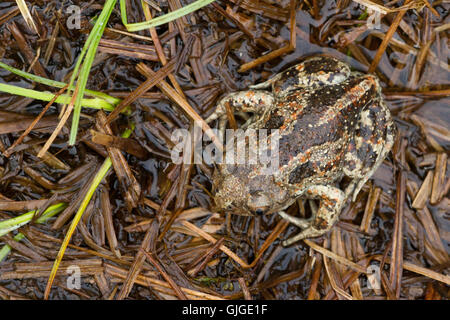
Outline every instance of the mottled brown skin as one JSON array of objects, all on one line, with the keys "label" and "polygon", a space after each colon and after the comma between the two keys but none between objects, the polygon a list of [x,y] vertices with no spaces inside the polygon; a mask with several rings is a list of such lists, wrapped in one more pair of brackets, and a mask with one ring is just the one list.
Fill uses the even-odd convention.
[{"label": "mottled brown skin", "polygon": [[[269,175],[263,173],[261,165],[219,165],[213,177],[216,207],[233,213],[246,215],[278,213],[284,218],[304,229],[300,234],[283,243],[286,245],[305,238],[319,236],[328,231],[337,220],[345,201],[352,195],[354,200],[360,189],[382,162],[391,148],[394,140],[395,128],[388,109],[382,100],[381,89],[377,78],[373,75],[366,75],[356,72],[351,72],[347,65],[333,58],[325,57],[313,57],[277,75],[265,83],[254,86],[251,90],[229,94],[220,101],[216,110],[206,121],[220,119],[219,125],[223,131],[227,122],[225,104],[232,106],[235,112],[252,112],[253,116],[243,128],[264,129],[277,129],[280,136],[279,143],[279,168]],[[290,205],[299,197],[321,200],[318,212],[310,219],[298,219],[281,211]],[[343,191],[335,186],[344,175],[352,179],[350,185]],[[271,87],[272,91],[258,90]]]}]

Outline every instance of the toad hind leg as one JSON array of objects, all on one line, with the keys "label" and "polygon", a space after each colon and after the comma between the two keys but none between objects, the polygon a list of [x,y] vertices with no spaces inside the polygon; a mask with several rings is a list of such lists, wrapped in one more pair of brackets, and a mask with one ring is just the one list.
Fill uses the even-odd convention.
[{"label": "toad hind leg", "polygon": [[349,148],[347,151],[344,166],[344,174],[353,179],[351,185],[347,188],[346,195],[353,193],[353,201],[355,201],[356,197],[363,186],[367,181],[379,167],[394,144],[395,131],[395,127],[388,108],[383,101],[378,101],[367,107],[361,114],[361,118],[356,127],[357,128],[355,136],[354,143],[349,144]]},{"label": "toad hind leg", "polygon": [[283,246],[288,246],[293,243],[303,239],[320,236],[329,231],[338,219],[341,210],[346,198],[344,192],[335,187],[322,185],[316,185],[307,189],[303,196],[312,199],[320,199],[320,205],[316,214],[311,219],[301,219],[293,217],[283,212],[278,213],[280,216],[303,229],[298,235],[297,235],[282,242]]}]

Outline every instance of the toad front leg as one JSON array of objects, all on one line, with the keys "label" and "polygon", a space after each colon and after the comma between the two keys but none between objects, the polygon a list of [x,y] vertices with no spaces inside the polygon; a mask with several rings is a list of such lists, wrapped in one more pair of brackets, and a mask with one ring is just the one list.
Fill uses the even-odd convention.
[{"label": "toad front leg", "polygon": [[261,115],[273,105],[275,101],[275,97],[270,92],[262,90],[249,90],[229,94],[222,98],[218,104],[215,111],[205,120],[208,123],[217,119],[219,119],[219,130],[224,133],[227,120],[227,106],[228,104],[234,114],[240,112],[253,113],[257,115]]},{"label": "toad front leg", "polygon": [[283,245],[288,246],[293,243],[306,238],[316,237],[324,234],[329,231],[338,219],[340,213],[346,199],[343,191],[335,187],[322,185],[317,185],[315,186],[309,187],[303,195],[305,198],[312,199],[320,199],[320,205],[316,214],[309,219],[302,219],[291,216],[283,212],[279,212],[279,215],[293,224],[298,226],[303,229],[299,234],[287,240],[283,241]]}]

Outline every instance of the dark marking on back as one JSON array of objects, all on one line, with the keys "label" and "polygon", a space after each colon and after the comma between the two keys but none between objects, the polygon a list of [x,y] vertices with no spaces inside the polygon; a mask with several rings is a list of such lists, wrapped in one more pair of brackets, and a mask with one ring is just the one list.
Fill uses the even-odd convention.
[{"label": "dark marking on back", "polygon": [[304,65],[304,69],[303,69],[306,74],[312,74],[317,73],[320,71],[322,71],[326,73],[335,72],[337,71],[337,66],[338,62],[335,59],[327,57],[320,57],[320,59],[318,59],[308,60],[303,63]]},{"label": "dark marking on back", "polygon": [[291,184],[295,184],[300,182],[305,178],[309,177],[315,174],[315,170],[312,165],[310,161],[307,161],[307,162],[301,165],[300,165],[293,170],[292,171],[289,176],[289,183]]},{"label": "dark marking on back", "polygon": [[[326,122],[319,125],[317,124],[328,110],[331,107],[336,105],[339,99],[346,101],[345,97],[351,89],[358,85],[362,79],[359,77],[355,77],[339,84],[332,85],[317,89],[310,94],[305,96],[306,103],[301,113],[299,113],[293,126],[292,132],[281,137],[279,145],[280,149],[280,166],[286,165],[291,159],[315,146],[321,145],[330,142],[334,142],[347,134],[352,135],[354,131],[353,127],[359,119],[361,110],[365,107],[375,93],[374,87],[367,91],[353,102],[346,105],[338,112]],[[283,103],[287,104],[298,101],[297,95],[293,93],[286,96]],[[368,128],[361,128],[360,136],[364,137],[373,134]]]},{"label": "dark marking on back", "polygon": [[272,111],[272,112],[269,117],[269,119],[265,124],[263,127],[265,129],[279,129],[283,124],[285,119],[284,118],[284,117],[277,114],[275,113],[278,111]]}]

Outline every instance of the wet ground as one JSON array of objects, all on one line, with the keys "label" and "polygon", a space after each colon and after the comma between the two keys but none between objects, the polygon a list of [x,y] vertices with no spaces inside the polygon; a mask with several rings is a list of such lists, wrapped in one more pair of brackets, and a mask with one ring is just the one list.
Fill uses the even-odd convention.
[{"label": "wet ground", "polygon": [[[323,54],[335,56],[363,73],[372,69],[381,80],[385,100],[393,115],[399,132],[394,149],[364,188],[355,203],[348,203],[337,226],[325,236],[283,248],[281,241],[299,232],[299,228],[283,223],[278,215],[255,217],[229,216],[211,212],[211,165],[176,165],[170,162],[170,133],[177,128],[189,128],[190,119],[169,96],[155,86],[132,105],[133,113],[111,124],[114,134],[119,135],[131,120],[137,126],[130,138],[137,146],[138,154],[123,153],[141,189],[138,206],[130,210],[124,196],[127,188],[112,170],[92,199],[73,238],[64,258],[63,274],[54,284],[50,299],[117,298],[131,265],[139,269],[141,276],[126,296],[132,299],[161,299],[179,297],[150,261],[137,265],[139,251],[146,236],[151,238],[149,250],[163,269],[181,287],[193,290],[186,297],[276,299],[343,299],[347,298],[382,299],[445,299],[449,297],[448,287],[450,230],[449,213],[449,166],[450,134],[448,50],[447,25],[449,6],[441,1],[429,1],[432,6],[407,9],[385,51],[378,52],[390,27],[401,10],[387,14],[378,23],[369,23],[365,8],[354,1],[296,1],[294,31],[290,25],[290,1],[262,1],[259,6],[249,1],[230,0],[216,2],[188,16],[184,21],[155,28],[166,57],[177,61],[174,76],[188,102],[203,119],[214,111],[216,100],[223,94],[245,89],[312,55]],[[16,68],[66,83],[94,20],[102,8],[100,3],[77,1],[33,1],[33,15],[38,22],[39,35],[29,31],[14,1],[0,2],[0,61]],[[105,148],[89,142],[89,137],[71,147],[67,145],[68,129],[64,130],[48,150],[65,165],[43,161],[35,155],[55,127],[60,105],[54,104],[45,116],[51,124],[46,128],[32,131],[11,157],[0,156],[0,196],[2,201],[26,201],[44,199],[72,204],[83,195],[90,180],[105,158]],[[63,217],[54,218],[45,224],[33,224],[20,229],[27,237],[20,243],[27,248],[15,247],[0,265],[0,298],[7,299],[12,297],[42,299],[52,264],[73,214]],[[124,30],[117,5],[102,39],[113,41],[112,48],[121,49],[120,44],[127,44],[132,50],[113,52],[107,42],[101,43],[86,87],[123,99],[146,79],[135,67],[142,62],[156,72],[162,66],[152,41],[142,39],[152,35],[146,31],[137,33],[141,38],[123,35],[113,30]],[[25,116],[37,116],[47,103],[0,92],[0,128]],[[237,71],[242,65],[289,44],[291,32],[295,32],[295,49],[244,72]],[[41,91],[57,92],[55,88],[31,82],[0,68],[0,82]],[[245,263],[216,248],[197,231],[182,222],[180,216],[218,239]],[[71,265],[81,266],[82,289],[68,289],[64,269]],[[96,111],[84,108],[78,138],[85,137],[94,126]],[[67,29],[68,7],[72,4],[82,7],[81,29]],[[370,265],[378,269],[381,261],[380,288],[373,290],[362,271]],[[19,137],[23,129],[15,128],[0,134],[2,153]],[[129,1],[128,21],[142,21],[144,17],[138,1]],[[288,212],[310,215],[311,203],[299,201]],[[164,13],[172,10],[178,1],[155,1]],[[26,48],[35,56],[40,53],[38,64],[28,57],[18,34],[24,36]],[[0,218],[6,219],[28,211],[2,210]],[[52,51],[48,49],[57,22],[60,26]],[[116,247],[110,245],[110,222],[117,240]],[[12,243],[9,235],[0,237],[0,245]],[[33,264],[42,268],[33,274]],[[388,6],[399,9],[403,2]],[[339,263],[335,254],[346,259]],[[360,270],[348,261],[358,263]]]}]

